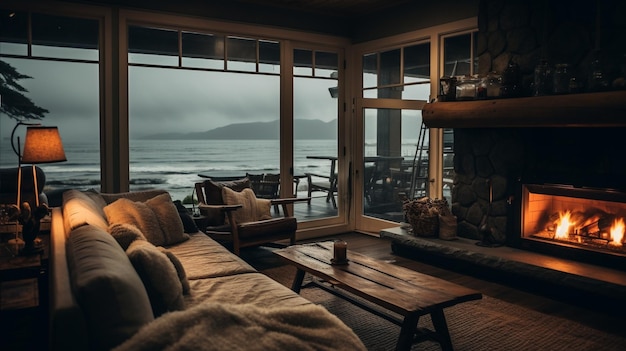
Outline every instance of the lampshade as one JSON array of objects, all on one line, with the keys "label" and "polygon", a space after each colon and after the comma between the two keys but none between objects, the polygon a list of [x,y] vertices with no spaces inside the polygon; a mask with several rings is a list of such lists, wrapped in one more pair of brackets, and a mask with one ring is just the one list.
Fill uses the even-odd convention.
[{"label": "lampshade", "polygon": [[23,155],[21,161],[23,163],[35,164],[44,163],[50,163],[66,161],[66,158],[61,138],[57,127],[29,126],[27,128],[24,145]]}]

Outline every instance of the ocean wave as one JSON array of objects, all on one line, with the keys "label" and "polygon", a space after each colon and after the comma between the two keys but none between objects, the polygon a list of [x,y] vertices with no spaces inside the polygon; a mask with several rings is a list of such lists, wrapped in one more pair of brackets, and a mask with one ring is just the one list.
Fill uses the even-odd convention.
[{"label": "ocean wave", "polygon": [[67,180],[48,180],[46,181],[46,185],[53,186],[66,186],[64,187],[71,186],[81,186],[96,185],[100,185],[100,180],[86,179],[69,179]]},{"label": "ocean wave", "polygon": [[159,178],[137,178],[135,179],[131,179],[129,183],[131,185],[151,185],[164,184],[167,182],[163,179]]}]

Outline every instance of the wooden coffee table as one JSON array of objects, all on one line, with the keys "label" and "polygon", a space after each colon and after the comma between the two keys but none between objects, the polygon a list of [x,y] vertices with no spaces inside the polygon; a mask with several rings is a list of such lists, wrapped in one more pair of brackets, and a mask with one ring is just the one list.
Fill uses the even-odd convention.
[{"label": "wooden coffee table", "polygon": [[[330,264],[333,253],[333,241],[328,241],[309,244],[294,245],[274,252],[298,269],[291,289],[299,294],[306,272],[329,283],[335,287],[328,290],[400,326],[401,328],[395,350],[410,350],[412,344],[429,339],[439,342],[443,350],[453,349],[443,309],[467,301],[482,299],[482,294],[474,290],[443,280],[388,263],[348,250],[348,264],[340,265]],[[434,331],[417,327],[420,316],[431,314]],[[339,288],[383,308],[372,308],[335,288]],[[398,318],[387,311],[401,315],[404,318]]]}]

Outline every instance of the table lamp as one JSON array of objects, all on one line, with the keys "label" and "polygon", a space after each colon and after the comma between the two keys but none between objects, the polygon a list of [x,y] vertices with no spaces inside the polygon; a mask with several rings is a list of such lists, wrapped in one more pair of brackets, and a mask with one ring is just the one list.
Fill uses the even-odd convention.
[{"label": "table lamp", "polygon": [[[38,124],[31,124],[18,122],[11,135],[12,146],[14,151],[18,157],[18,173],[17,206],[19,211],[19,215],[18,219],[22,225],[22,235],[24,242],[24,247],[21,253],[25,255],[32,254],[39,252],[43,249],[35,245],[35,240],[39,232],[40,220],[48,214],[49,210],[48,205],[39,203],[39,191],[37,181],[37,175],[35,164],[50,163],[66,161],[66,157],[64,151],[62,141],[57,127],[45,127]],[[34,205],[26,201],[22,202],[22,164],[31,164],[33,176]],[[18,135],[17,139],[17,146],[13,143],[15,131],[21,125],[26,125],[27,129],[25,137],[23,153],[20,153],[20,140]]]}]

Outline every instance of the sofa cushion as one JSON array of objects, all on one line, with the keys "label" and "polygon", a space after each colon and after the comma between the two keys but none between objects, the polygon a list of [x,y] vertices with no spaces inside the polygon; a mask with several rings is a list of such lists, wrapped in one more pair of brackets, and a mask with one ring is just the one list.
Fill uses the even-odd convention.
[{"label": "sofa cushion", "polygon": [[128,248],[133,241],[138,240],[147,240],[140,230],[134,225],[125,223],[117,223],[109,226],[108,231],[116,240],[121,247],[124,251]]},{"label": "sofa cushion", "polygon": [[147,241],[141,240],[136,240],[131,243],[126,252],[132,264],[142,281],[148,294],[155,318],[167,312],[184,309],[183,290],[182,285],[175,267],[165,253]]},{"label": "sofa cushion", "polygon": [[253,273],[245,273],[208,279],[190,280],[192,293],[185,296],[186,305],[189,309],[199,304],[214,302],[214,303],[231,304],[248,304],[260,307],[267,306],[274,306],[279,305],[286,308],[313,304],[311,302],[280,283],[259,272]]},{"label": "sofa cushion", "polygon": [[108,350],[116,346],[136,333],[141,327],[154,319],[152,309],[145,287],[126,254],[110,234],[98,227],[91,225],[84,225],[74,230],[66,242],[68,265],[73,293],[85,316],[91,347],[95,350]]},{"label": "sofa cushion", "polygon": [[63,192],[63,212],[64,224],[66,233],[70,233],[74,229],[87,224],[96,226],[105,231],[107,230],[108,224],[103,210],[104,202],[97,193],[89,191],[81,191],[73,189]]},{"label": "sofa cushion", "polygon": [[201,233],[191,234],[189,240],[167,248],[174,253],[181,262],[185,270],[186,275],[189,281],[227,275],[235,275],[243,273],[256,272],[254,268],[239,257],[233,254],[229,250],[206,235]]},{"label": "sofa cushion", "polygon": [[233,217],[237,223],[243,223],[256,221],[257,215],[256,197],[252,189],[248,188],[244,189],[240,192],[235,191],[229,188],[224,187],[222,190],[222,196],[226,205],[242,205],[242,207],[233,212]]},{"label": "sofa cushion", "polygon": [[121,198],[106,206],[104,210],[110,225],[122,223],[135,225],[141,231],[148,241],[157,246],[174,244],[188,239],[188,235],[183,230],[182,222],[174,205],[171,200],[169,194],[161,194],[145,202],[137,201],[133,201],[126,198]]}]

